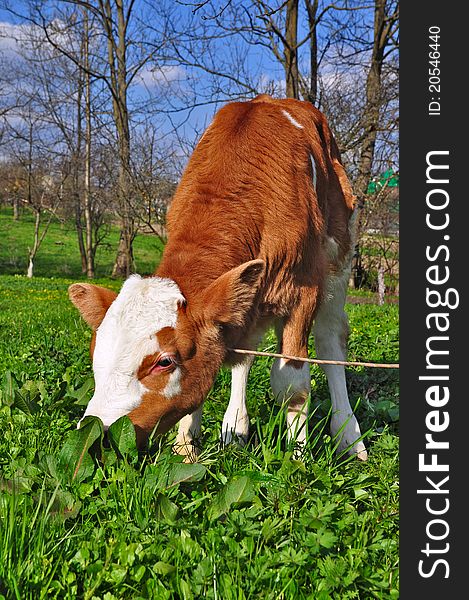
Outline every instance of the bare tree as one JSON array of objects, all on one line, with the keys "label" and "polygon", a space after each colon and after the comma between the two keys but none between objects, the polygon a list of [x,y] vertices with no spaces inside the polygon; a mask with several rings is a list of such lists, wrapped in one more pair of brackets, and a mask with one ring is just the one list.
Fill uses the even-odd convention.
[{"label": "bare tree", "polygon": [[366,100],[362,120],[363,132],[360,147],[360,159],[357,176],[355,182],[355,192],[363,203],[373,171],[373,163],[377,138],[381,120],[380,116],[383,106],[383,96],[382,75],[386,57],[390,45],[392,50],[398,25],[399,7],[397,2],[386,0],[374,0],[374,15],[373,44],[366,83]]},{"label": "bare tree", "polygon": [[166,243],[166,214],[168,206],[174,193],[179,175],[177,169],[178,159],[173,150],[164,146],[161,142],[155,124],[147,123],[135,136],[135,148],[132,156],[133,182],[135,193],[138,197],[138,209],[139,229],[156,235],[162,243]]},{"label": "bare tree", "polygon": [[[336,12],[346,13],[349,20],[363,6],[350,7],[348,2],[338,3],[329,3],[318,0],[278,0],[272,3],[261,0],[233,0],[225,3],[221,10],[215,2],[185,3],[194,6],[192,16],[182,23],[178,14],[179,31],[172,36],[179,43],[173,54],[174,59],[189,67],[204,71],[219,83],[218,92],[225,96],[223,100],[238,96],[248,96],[263,92],[294,98],[300,98],[319,105],[319,71],[336,34],[332,29],[329,15]],[[283,81],[275,81],[265,75],[281,67]],[[223,51],[223,45],[229,45],[232,61],[228,59]],[[210,91],[217,90],[215,82]],[[200,16],[194,20],[194,13]]]},{"label": "bare tree", "polygon": [[[112,276],[127,276],[133,270],[133,243],[136,232],[131,166],[131,137],[129,91],[131,85],[150,59],[156,55],[161,43],[154,40],[150,48],[145,37],[146,26],[144,19],[137,16],[136,3],[132,0],[67,0],[61,2],[55,0],[28,0],[29,13],[20,15],[36,27],[41,29],[49,45],[66,57],[93,80],[101,82],[109,95],[118,156],[118,177],[116,211],[120,220],[120,239]],[[86,55],[76,50],[77,28],[86,29],[87,18],[92,19],[96,44],[87,48]],[[68,18],[67,6],[72,7],[74,19]],[[10,11],[16,13],[15,8],[10,6]],[[105,52],[100,52],[104,46]]]},{"label": "bare tree", "polygon": [[[60,192],[57,188],[57,183],[47,176],[43,176],[42,180],[35,182],[34,189],[34,193],[24,200],[28,207],[32,210],[35,217],[33,243],[28,249],[28,260],[27,277],[32,278],[34,274],[34,261],[51,223],[56,214],[57,207],[60,202]],[[45,221],[43,221],[43,215],[47,215]]]},{"label": "bare tree", "polygon": [[[354,181],[354,189],[358,199],[357,238],[354,263],[355,280],[361,280],[360,267],[361,242],[364,226],[364,207],[369,185],[376,168],[375,164],[376,146],[379,139],[379,133],[383,126],[384,107],[389,108],[390,99],[386,97],[382,79],[386,58],[398,48],[397,38],[399,17],[399,3],[394,0],[375,0],[374,7],[373,43],[366,82],[365,93],[366,98],[361,120],[361,134],[359,146],[359,158],[357,175]],[[389,127],[392,131],[397,124],[397,120]],[[396,87],[396,80],[391,88]]]},{"label": "bare tree", "polygon": [[34,274],[34,262],[52,221],[56,215],[63,191],[63,175],[46,155],[39,137],[41,132],[41,118],[35,112],[32,102],[22,110],[22,117],[17,126],[10,131],[10,138],[13,143],[11,150],[16,163],[15,176],[15,193],[19,201],[30,209],[34,216],[34,226],[32,243],[28,248],[28,258],[27,277],[32,278]]},{"label": "bare tree", "polygon": [[[90,279],[95,273],[94,260],[96,249],[102,238],[99,231],[103,224],[101,202],[95,202],[91,187],[92,158],[91,153],[91,114],[94,109],[91,102],[102,103],[103,97],[92,98],[90,73],[81,69],[46,39],[43,28],[30,21],[26,26],[10,28],[11,41],[15,43],[16,58],[14,83],[12,95],[34,107],[37,118],[35,127],[40,127],[43,133],[41,143],[48,146],[48,156],[62,163],[63,176],[61,202],[58,208],[62,216],[74,218],[83,271]],[[67,36],[67,51],[76,54],[77,58],[88,64],[88,47],[90,43],[87,14],[82,23],[77,23],[76,13],[70,11],[61,13],[62,21],[55,25],[55,36],[62,44]],[[22,119],[22,111],[16,111],[16,117]]]}]

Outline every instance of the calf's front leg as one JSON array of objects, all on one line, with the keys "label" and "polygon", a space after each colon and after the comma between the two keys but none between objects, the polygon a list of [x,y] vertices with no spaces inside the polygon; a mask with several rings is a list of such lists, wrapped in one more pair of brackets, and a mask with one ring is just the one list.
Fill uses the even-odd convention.
[{"label": "calf's front leg", "polygon": [[184,462],[189,463],[196,461],[199,453],[199,448],[197,444],[197,441],[200,436],[202,414],[203,408],[201,405],[197,410],[190,414],[185,416],[180,420],[177,437],[173,448],[176,453],[184,456]]},{"label": "calf's front leg", "polygon": [[247,383],[250,369],[254,360],[254,356],[247,355],[241,361],[232,367],[232,376],[230,400],[223,419],[221,436],[221,440],[224,445],[234,442],[244,446],[247,442],[249,433],[249,416],[247,411],[246,400]]}]

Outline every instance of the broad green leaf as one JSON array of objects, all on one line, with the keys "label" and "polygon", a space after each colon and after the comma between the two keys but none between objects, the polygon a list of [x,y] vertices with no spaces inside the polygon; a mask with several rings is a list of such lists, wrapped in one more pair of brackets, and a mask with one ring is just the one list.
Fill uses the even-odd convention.
[{"label": "broad green leaf", "polygon": [[64,398],[66,391],[67,386],[67,382],[65,381],[61,381],[57,390],[51,394],[51,396],[50,401],[51,405],[57,404],[58,402]]},{"label": "broad green leaf", "polygon": [[48,393],[45,385],[43,381],[37,381],[36,383],[38,391],[40,395],[42,401],[46,400],[47,396],[48,398]]},{"label": "broad green leaf", "polygon": [[60,479],[57,462],[56,456],[52,454],[46,454],[42,456],[39,464],[42,470],[47,473],[54,478],[58,480]]},{"label": "broad green leaf", "polygon": [[233,505],[239,505],[251,503],[255,496],[255,491],[253,483],[248,476],[242,476],[238,478],[230,480],[215,497],[209,507],[207,514],[209,519],[213,520],[218,518],[229,511]]},{"label": "broad green leaf", "polygon": [[3,378],[2,395],[2,403],[10,406],[13,404],[15,397],[15,391],[18,386],[16,381],[14,377],[10,371],[6,371]]},{"label": "broad green leaf", "polygon": [[14,402],[13,406],[26,414],[31,414],[30,408],[28,403],[27,401],[18,389],[14,390]]},{"label": "broad green leaf", "polygon": [[75,399],[75,404],[78,406],[84,406],[88,405],[90,392],[94,386],[94,379],[91,377],[86,379],[83,385],[79,388],[68,393],[68,395]]},{"label": "broad green leaf", "polygon": [[34,484],[34,479],[18,475],[16,475],[12,480],[6,480],[0,479],[0,491],[5,490],[14,491],[15,494],[31,493],[32,488]]},{"label": "broad green leaf", "polygon": [[125,578],[127,574],[127,569],[115,563],[110,566],[109,570],[109,574],[108,578],[112,584],[116,585],[120,585]]},{"label": "broad green leaf", "polygon": [[35,381],[27,380],[24,384],[21,389],[21,392],[24,393],[25,389],[29,394],[29,400],[37,400],[38,397],[39,399],[40,394],[39,390],[38,385]]},{"label": "broad green leaf", "polygon": [[192,600],[194,597],[191,588],[190,584],[184,579],[180,579],[178,583],[182,598],[182,600]]},{"label": "broad green leaf", "polygon": [[163,494],[159,493],[156,499],[156,515],[158,519],[163,521],[169,524],[173,524],[176,522],[176,518],[178,511],[178,507]]},{"label": "broad green leaf", "polygon": [[165,575],[166,575],[172,572],[176,569],[173,565],[160,561],[159,561],[153,565],[153,571],[158,574]]},{"label": "broad green leaf", "polygon": [[145,566],[141,565],[138,566],[132,569],[132,580],[137,582],[138,583],[139,583],[145,574],[146,570]]},{"label": "broad green leaf", "polygon": [[230,505],[234,503],[238,504],[245,503],[250,503],[254,497],[254,488],[253,483],[250,477],[244,475],[227,483],[224,489],[224,495],[225,499]]},{"label": "broad green leaf", "polygon": [[356,499],[364,499],[368,497],[369,495],[367,491],[362,488],[354,488],[354,495]]},{"label": "broad green leaf", "polygon": [[29,395],[27,391],[22,391],[18,390],[15,390],[15,394],[14,407],[26,414],[31,415],[34,411],[34,407],[31,406],[30,402],[28,397]]},{"label": "broad green leaf", "polygon": [[331,531],[322,529],[322,530],[318,531],[318,541],[320,545],[328,549],[333,547],[337,540],[337,536]]},{"label": "broad green leaf", "polygon": [[200,559],[203,554],[203,550],[199,544],[195,539],[192,539],[189,531],[183,529],[180,533],[179,544],[182,551],[188,556],[190,560],[196,560]]},{"label": "broad green leaf", "polygon": [[92,475],[94,468],[94,462],[89,452],[92,445],[98,440],[102,440],[103,434],[103,425],[101,420],[97,417],[89,416],[82,421],[80,429],[69,432],[68,438],[61,450],[58,459],[59,466],[66,480],[80,482]]},{"label": "broad green leaf", "polygon": [[133,458],[138,457],[138,452],[136,442],[136,435],[134,427],[128,416],[124,415],[112,424],[111,425],[108,430],[108,438],[111,446],[115,452],[123,456],[129,455]]},{"label": "broad green leaf", "polygon": [[79,513],[81,506],[81,502],[75,499],[71,493],[62,490],[58,490],[55,496],[54,501],[51,507],[51,514],[64,520],[75,518]]},{"label": "broad green leaf", "polygon": [[142,472],[143,480],[143,485],[146,490],[153,494],[158,489],[160,489],[160,485],[159,483],[161,479],[161,469],[154,465],[147,465],[146,469]]},{"label": "broad green leaf", "polygon": [[198,481],[202,479],[206,473],[206,469],[203,465],[195,463],[193,464],[175,463],[170,465],[164,487],[169,488],[177,485],[183,482],[194,481]]}]

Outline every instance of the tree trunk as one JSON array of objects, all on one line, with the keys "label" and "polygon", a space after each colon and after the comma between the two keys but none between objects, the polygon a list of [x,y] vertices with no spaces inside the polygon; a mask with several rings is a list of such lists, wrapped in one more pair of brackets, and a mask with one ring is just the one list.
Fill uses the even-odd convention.
[{"label": "tree trunk", "polygon": [[385,4],[384,0],[376,0],[375,17],[375,39],[370,68],[367,78],[366,89],[366,102],[364,116],[364,136],[361,148],[358,175],[355,186],[355,190],[359,198],[360,203],[363,205],[365,197],[371,177],[379,119],[381,88],[381,76],[383,60],[384,47],[380,46],[379,39],[384,21],[384,12]]},{"label": "tree trunk", "polygon": [[286,86],[286,97],[299,99],[299,84],[298,61],[297,41],[298,19],[298,6],[299,0],[288,0],[286,6],[285,39],[284,51]]},{"label": "tree trunk", "polygon": [[76,181],[75,200],[75,224],[76,228],[78,245],[80,254],[81,264],[81,272],[86,274],[86,251],[83,236],[83,228],[81,219],[81,215],[80,198],[78,188],[78,181]]},{"label": "tree trunk", "polygon": [[87,125],[87,129],[85,147],[85,169],[84,192],[84,211],[86,240],[86,263],[85,267],[87,278],[92,279],[95,275],[94,253],[93,242],[92,218],[91,201],[91,187],[90,183],[91,175],[90,170],[91,164],[90,142],[91,128]]},{"label": "tree trunk", "polygon": [[34,270],[34,260],[38,250],[40,244],[39,233],[41,218],[41,211],[36,209],[35,214],[34,239],[33,247],[28,249],[28,262],[27,277],[32,279]]},{"label": "tree trunk", "polygon": [[385,285],[384,270],[382,266],[379,266],[378,271],[378,303],[379,305],[383,305],[384,303],[386,287]]},{"label": "tree trunk", "polygon": [[135,236],[135,222],[132,213],[130,194],[130,135],[127,96],[128,89],[126,55],[127,46],[126,33],[126,22],[122,0],[116,0],[117,24],[117,44],[113,37],[112,18],[109,0],[105,4],[108,17],[108,57],[111,73],[111,80],[114,92],[113,97],[113,109],[118,141],[119,163],[118,198],[118,208],[121,219],[121,227],[119,244],[116,258],[112,273],[112,277],[128,277],[134,269],[133,244]]},{"label": "tree trunk", "polygon": [[384,51],[389,40],[387,36],[383,34],[386,22],[386,0],[375,0],[374,27],[374,39],[370,67],[367,78],[366,87],[366,100],[363,121],[363,140],[361,146],[357,178],[354,185],[354,189],[357,197],[356,241],[355,253],[352,268],[355,274],[355,281],[360,282],[363,278],[363,274],[359,272],[361,262],[360,258],[361,252],[360,240],[363,232],[364,220],[364,206],[369,183],[371,179],[380,114],[381,92],[381,76],[383,63]]},{"label": "tree trunk", "polygon": [[318,94],[318,52],[316,20],[318,5],[318,0],[305,0],[308,17],[308,24],[310,32],[310,78],[309,89],[305,90],[304,99],[314,104],[316,103]]},{"label": "tree trunk", "polygon": [[119,244],[116,258],[112,273],[112,277],[120,277],[127,278],[134,270],[133,242],[136,234],[135,227],[135,221],[132,215],[129,196],[130,190],[129,172],[130,166],[130,151],[128,135],[129,133],[123,122],[119,122],[119,138],[120,142],[119,146],[120,156],[118,194],[119,200],[119,211],[121,216],[120,235]]},{"label": "tree trunk", "polygon": [[17,196],[15,195],[13,198],[13,220],[15,221],[19,221],[19,200]]},{"label": "tree trunk", "polygon": [[89,71],[89,34],[88,13],[84,10],[84,53],[85,75],[85,148],[84,183],[84,196],[83,200],[86,238],[86,260],[85,269],[87,278],[91,279],[95,277],[94,251],[93,242],[92,217],[91,194],[91,137],[92,133],[91,114],[91,81]]},{"label": "tree trunk", "polygon": [[[81,272],[86,274],[86,249],[84,239],[82,216],[82,206],[80,188],[80,178],[82,154],[81,155],[82,141],[82,114],[83,86],[82,69],[79,69],[78,81],[77,84],[76,105],[77,115],[76,119],[77,123],[77,127],[76,144],[73,150],[74,195],[75,207],[75,223],[77,235],[78,246],[80,254],[81,264]],[[84,41],[83,35],[81,52],[83,53]]]},{"label": "tree trunk", "polygon": [[127,278],[134,270],[133,242],[135,237],[135,227],[133,219],[123,220],[121,226],[119,244],[116,258],[112,274],[112,277],[122,277]]},{"label": "tree trunk", "polygon": [[34,264],[33,259],[30,255],[29,259],[27,273],[27,277],[29,278],[33,278],[33,276]]}]

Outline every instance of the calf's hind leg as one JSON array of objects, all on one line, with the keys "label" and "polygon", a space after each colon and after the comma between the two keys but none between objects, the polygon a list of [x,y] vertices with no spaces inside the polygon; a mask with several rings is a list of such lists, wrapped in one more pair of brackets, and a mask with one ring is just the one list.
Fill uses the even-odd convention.
[{"label": "calf's hind leg", "polygon": [[[347,345],[349,331],[348,318],[344,310],[349,272],[347,268],[341,273],[329,277],[326,296],[318,311],[313,328],[316,350],[318,358],[346,361]],[[341,365],[322,365],[326,374],[331,397],[332,408],[331,427],[331,434],[340,438],[338,451],[347,450],[350,455],[355,455],[362,460],[367,460],[367,454],[364,443],[359,439],[361,435],[360,428],[351,408],[346,385],[345,368]]]},{"label": "calf's hind leg", "polygon": [[[280,358],[273,361],[270,378],[272,390],[278,401],[282,403],[286,402],[287,434],[287,440],[296,442],[300,447],[305,444],[307,433],[308,399],[311,389],[310,367],[308,363]],[[280,353],[307,359],[308,354],[307,347],[308,339],[315,302],[315,295],[308,289],[307,301],[300,304],[284,322],[277,327],[277,335],[279,342],[279,349]]]}]

